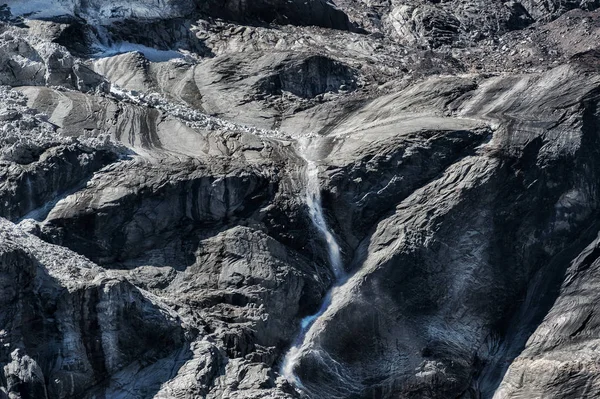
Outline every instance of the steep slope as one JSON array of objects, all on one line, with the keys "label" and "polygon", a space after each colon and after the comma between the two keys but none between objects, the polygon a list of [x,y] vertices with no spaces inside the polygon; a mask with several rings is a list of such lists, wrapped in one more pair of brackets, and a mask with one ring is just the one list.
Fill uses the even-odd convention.
[{"label": "steep slope", "polygon": [[312,398],[595,398],[598,390],[596,307],[600,156],[598,105],[600,89],[599,16],[596,2],[448,2],[277,1],[7,1],[0,12],[0,156],[0,399],[55,398]]},{"label": "steep slope", "polygon": [[[471,153],[465,153],[451,165],[403,199],[396,196],[397,202],[386,211],[359,245],[356,274],[333,294],[331,307],[312,327],[301,350],[304,355],[298,367],[298,375],[304,387],[315,397],[440,397],[477,396],[470,386],[482,363],[512,360],[493,358],[493,342],[504,340],[510,318],[536,272],[562,254],[592,223],[598,210],[597,161],[597,77],[584,76],[579,65],[558,68],[539,75],[494,78],[482,81],[477,87],[453,101],[435,98],[462,117],[475,118],[495,124],[491,139]],[[417,94],[431,93],[439,82],[433,79],[394,97],[395,118],[406,121],[411,115],[398,114],[403,100],[419,104],[420,111],[428,105]],[[362,128],[368,135],[370,130],[359,110],[358,123],[351,117],[344,123]],[[412,181],[405,168],[398,170],[394,179]],[[551,279],[556,270],[545,270],[545,278]],[[365,202],[363,197],[357,205],[359,212]],[[357,220],[363,222],[365,218],[358,212]],[[375,106],[381,114],[386,107]],[[395,190],[389,183],[384,189]],[[405,112],[414,110],[409,104]]]},{"label": "steep slope", "polygon": [[3,219],[0,223],[2,271],[2,344],[3,379],[8,397],[55,397],[80,396],[88,389],[132,362],[144,362],[163,357],[183,346],[186,331],[179,317],[152,295],[137,288],[126,280],[108,272],[80,256],[62,248],[53,246],[27,234]]}]

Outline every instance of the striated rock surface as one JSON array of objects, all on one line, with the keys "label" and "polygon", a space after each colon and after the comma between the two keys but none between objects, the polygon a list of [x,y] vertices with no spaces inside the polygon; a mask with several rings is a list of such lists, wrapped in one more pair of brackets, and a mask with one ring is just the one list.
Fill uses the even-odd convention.
[{"label": "striated rock surface", "polygon": [[600,391],[598,297],[600,189],[600,14],[597,1],[408,1],[225,1],[7,1],[0,5],[0,399],[56,398],[355,399],[427,398],[438,399],[597,398]]},{"label": "striated rock surface", "polygon": [[[465,153],[451,165],[400,200],[382,216],[359,245],[358,270],[333,296],[332,305],[312,326],[301,350],[303,355],[298,366],[298,375],[304,386],[314,397],[391,397],[402,394],[411,397],[474,397],[479,389],[486,393],[490,380],[479,380],[478,369],[482,363],[506,361],[511,355],[502,356],[489,348],[497,341],[513,346],[519,338],[507,334],[513,322],[511,315],[534,275],[541,269],[548,280],[557,272],[544,267],[569,250],[593,222],[598,209],[598,187],[595,176],[583,183],[580,176],[598,173],[595,89],[589,87],[589,76],[577,83],[580,66],[563,66],[539,75],[491,78],[452,102],[437,98],[463,117],[497,122],[493,134],[474,151]],[[381,193],[395,190],[400,197],[403,190],[393,185],[393,176]],[[569,82],[569,94],[560,90],[562,78]],[[567,121],[555,116],[570,107]],[[432,92],[437,81],[422,84],[430,86],[421,92]],[[535,112],[537,98],[544,99],[543,107]],[[518,121],[504,125],[505,114]],[[415,102],[417,92],[412,88],[410,99]],[[534,121],[529,121],[527,115],[536,115]],[[464,83],[454,78],[453,85]]]}]

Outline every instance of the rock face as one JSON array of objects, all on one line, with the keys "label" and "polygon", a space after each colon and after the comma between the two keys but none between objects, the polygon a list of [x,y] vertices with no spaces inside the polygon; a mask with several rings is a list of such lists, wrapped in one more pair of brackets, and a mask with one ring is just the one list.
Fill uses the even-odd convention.
[{"label": "rock face", "polygon": [[0,48],[0,59],[2,66],[0,70],[0,84],[13,86],[32,85],[43,85],[62,86],[83,91],[109,92],[109,83],[75,58],[65,49],[53,43],[41,42],[34,37],[27,37],[20,31],[6,26],[2,30],[2,44]]},{"label": "rock face", "polygon": [[[596,354],[592,348],[596,341],[598,324],[594,309],[598,299],[594,288],[597,277],[598,260],[597,256],[598,240],[596,239],[573,260],[566,272],[564,281],[560,289],[560,295],[542,322],[528,340],[526,347],[510,366],[494,398],[525,397],[542,397],[551,395],[560,398],[593,396],[598,389],[598,379],[595,373]],[[560,383],[560,390],[551,388]]]},{"label": "rock face", "polygon": [[[123,278],[111,275],[82,257],[64,249],[52,246],[24,233],[5,219],[2,223],[2,326],[4,375],[8,397],[59,397],[83,395],[86,390],[132,362],[162,357],[181,346],[184,341],[185,331],[178,316],[167,308],[158,304],[151,294],[140,290]],[[75,275],[79,276],[78,281],[71,278]]]},{"label": "rock face", "polygon": [[[457,397],[463,394],[474,395],[478,364],[489,359],[490,340],[502,340],[513,321],[507,321],[536,272],[543,271],[545,278],[551,278],[556,271],[543,268],[562,252],[571,250],[573,244],[591,224],[598,209],[598,185],[591,181],[581,184],[583,173],[598,173],[595,95],[587,78],[576,84],[579,66],[565,66],[540,74],[517,79],[501,77],[482,82],[476,89],[453,101],[441,100],[463,117],[497,120],[499,125],[490,139],[470,153],[465,153],[450,166],[413,191],[384,215],[360,244],[359,270],[334,296],[332,305],[312,327],[302,348],[304,355],[298,367],[298,374],[306,390],[319,397],[392,397],[397,394],[412,397]],[[572,102],[560,88],[562,79],[569,80],[569,91],[580,87]],[[565,124],[552,116],[567,107],[573,112]],[[431,92],[439,82],[433,80],[421,85],[419,92]],[[520,122],[502,126],[506,114]],[[501,103],[486,94],[491,90],[506,101]],[[404,189],[389,183],[383,192]],[[544,106],[535,112],[537,98],[544,98]],[[451,85],[471,84],[455,78]],[[532,114],[537,115],[534,123],[525,119]]]},{"label": "rock face", "polygon": [[597,2],[496,2],[481,0],[433,2],[327,1],[88,1],[56,0],[49,2],[8,1],[0,9],[0,399],[126,398],[285,399],[437,398],[441,399],[596,398],[600,392],[598,295],[600,190],[600,14]]}]

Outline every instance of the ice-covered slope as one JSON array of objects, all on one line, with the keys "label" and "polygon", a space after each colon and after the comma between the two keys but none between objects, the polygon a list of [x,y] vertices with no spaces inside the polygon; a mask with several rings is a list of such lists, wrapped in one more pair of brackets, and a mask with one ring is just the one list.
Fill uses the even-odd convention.
[{"label": "ice-covered slope", "polygon": [[30,18],[49,19],[55,17],[67,16],[84,18],[90,22],[105,24],[130,18],[135,19],[159,19],[183,17],[194,9],[194,3],[190,0],[139,0],[123,1],[85,0],[5,0],[4,3],[9,6],[13,15],[25,16]]}]

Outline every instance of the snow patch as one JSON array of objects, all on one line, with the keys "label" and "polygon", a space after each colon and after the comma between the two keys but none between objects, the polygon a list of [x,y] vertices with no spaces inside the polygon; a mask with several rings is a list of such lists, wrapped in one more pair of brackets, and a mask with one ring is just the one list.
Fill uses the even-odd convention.
[{"label": "snow patch", "polygon": [[188,1],[180,4],[162,0],[116,0],[110,1],[100,0],[5,0],[1,3],[9,6],[13,15],[34,19],[44,19],[63,16],[75,16],[86,19],[90,23],[105,24],[130,18],[153,19],[175,18],[184,16],[187,10],[191,9],[193,3]]},{"label": "snow patch", "polygon": [[66,3],[70,6],[66,6],[64,1],[42,0],[4,0],[2,3],[9,6],[12,14],[16,16],[22,16],[31,18],[42,19],[68,15],[74,15],[73,3]]},{"label": "snow patch", "polygon": [[109,46],[102,46],[98,47],[98,51],[94,54],[94,58],[104,58],[130,52],[138,52],[144,55],[150,62],[164,62],[185,57],[182,53],[174,50],[160,50],[142,45],[128,42],[121,42],[117,43],[114,43]]}]

